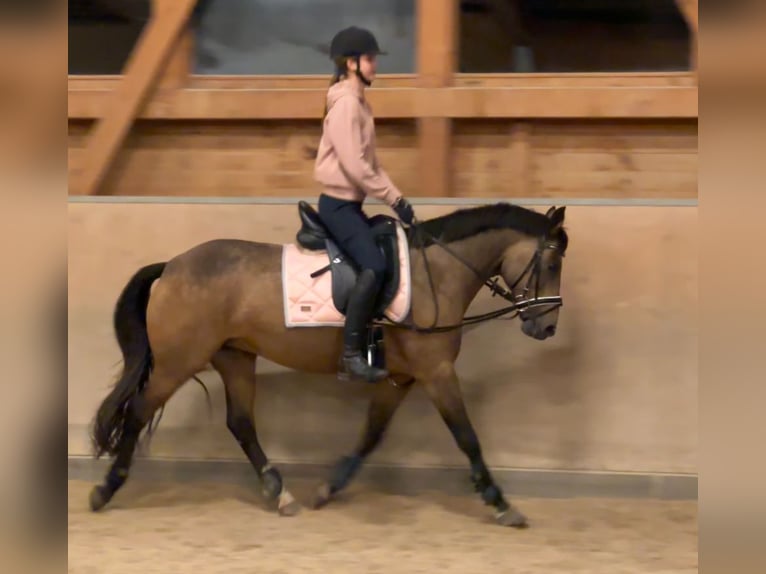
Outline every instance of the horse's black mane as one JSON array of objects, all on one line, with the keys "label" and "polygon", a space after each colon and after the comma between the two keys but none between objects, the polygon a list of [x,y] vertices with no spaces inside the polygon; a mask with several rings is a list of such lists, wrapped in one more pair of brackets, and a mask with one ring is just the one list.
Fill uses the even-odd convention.
[{"label": "horse's black mane", "polygon": [[[548,236],[551,230],[551,219],[544,214],[517,205],[506,203],[497,203],[471,208],[462,209],[433,219],[421,221],[419,226],[427,233],[420,235],[414,227],[410,229],[411,240],[418,245],[424,244],[426,246],[433,244],[432,236],[445,244],[466,239],[487,231],[498,229],[512,229],[534,237]],[[554,239],[559,243],[562,253],[566,250],[568,239],[564,229],[560,228]]]}]

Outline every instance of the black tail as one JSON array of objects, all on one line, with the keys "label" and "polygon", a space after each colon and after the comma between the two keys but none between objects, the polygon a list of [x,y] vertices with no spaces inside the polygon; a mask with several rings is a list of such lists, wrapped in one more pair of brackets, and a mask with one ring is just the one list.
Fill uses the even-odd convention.
[{"label": "black tail", "polygon": [[130,401],[142,390],[148,378],[152,365],[152,355],[149,343],[146,322],[146,312],[152,283],[163,274],[166,263],[155,263],[139,269],[129,281],[123,290],[116,304],[113,319],[115,334],[123,356],[123,370],[112,390],[99,407],[93,426],[92,439],[97,459],[104,454],[116,455],[121,444]]}]

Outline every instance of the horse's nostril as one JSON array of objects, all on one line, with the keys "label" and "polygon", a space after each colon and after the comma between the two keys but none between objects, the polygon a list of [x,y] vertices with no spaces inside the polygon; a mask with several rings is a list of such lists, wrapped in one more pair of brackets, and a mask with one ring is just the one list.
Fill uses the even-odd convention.
[{"label": "horse's nostril", "polygon": [[546,335],[551,336],[555,335],[556,331],[556,327],[555,325],[551,325],[545,328]]}]

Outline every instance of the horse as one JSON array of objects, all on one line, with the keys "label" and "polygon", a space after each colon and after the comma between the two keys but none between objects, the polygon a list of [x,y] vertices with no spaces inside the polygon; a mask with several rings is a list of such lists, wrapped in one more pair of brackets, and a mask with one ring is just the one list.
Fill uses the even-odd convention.
[{"label": "horse", "polygon": [[[356,271],[323,227],[314,208],[302,201],[299,211],[302,222],[295,244],[279,244],[219,238],[197,245],[167,261],[143,265],[128,281],[114,306],[113,325],[123,359],[122,372],[96,412],[91,431],[95,459],[107,454],[114,459],[102,483],[93,487],[89,498],[91,511],[100,511],[126,482],[139,436],[151,425],[157,412],[184,383],[211,366],[221,375],[225,390],[227,427],[255,469],[263,495],[281,516],[292,516],[301,510],[259,443],[255,425],[256,361],[259,356],[292,370],[337,376],[342,346],[342,328],[331,322],[287,327],[288,302],[285,293],[285,253],[288,248],[325,266],[311,273],[311,282],[324,278],[339,314]],[[341,457],[316,492],[312,507],[319,510],[348,485],[381,440],[392,417],[414,384],[422,385],[469,462],[472,483],[500,526],[528,527],[527,517],[508,501],[488,469],[461,394],[455,363],[460,351],[462,326],[512,312],[521,319],[522,333],[539,341],[554,336],[562,302],[559,293],[563,259],[568,245],[564,207],[551,207],[545,214],[513,204],[501,203],[461,209],[406,227],[393,217],[378,214],[370,220],[389,264],[389,274],[371,331],[375,331],[391,377],[372,386],[366,423],[354,452]],[[464,317],[469,306],[484,285],[511,303],[508,307],[473,318]],[[392,320],[385,315],[394,292],[409,280],[406,314]],[[508,289],[497,284],[501,277]]]}]

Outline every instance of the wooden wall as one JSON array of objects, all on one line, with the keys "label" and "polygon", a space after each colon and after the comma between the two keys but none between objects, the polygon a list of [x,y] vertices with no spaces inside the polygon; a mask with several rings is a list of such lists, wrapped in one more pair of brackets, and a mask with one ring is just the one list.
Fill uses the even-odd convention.
[{"label": "wooden wall", "polygon": [[[192,122],[142,121],[136,125],[127,139],[104,184],[103,193],[111,195],[195,196],[304,196],[311,193],[315,185],[313,181],[313,160],[307,153],[319,143],[320,127],[317,121],[282,121]],[[417,139],[414,119],[382,124],[378,129],[381,161],[386,165],[392,177],[405,189],[417,188]],[[76,177],[82,161],[90,122],[70,122],[70,174]]]},{"label": "wooden wall", "polygon": [[[458,74],[461,28],[473,20],[459,15],[459,0],[417,0],[417,74],[381,77],[369,94],[377,118],[381,161],[407,196],[449,197],[696,198],[697,134],[697,72],[652,72],[609,74]],[[155,14],[127,63],[124,77],[69,76],[69,169],[71,194],[181,196],[312,196],[317,191],[307,150],[317,144],[327,77],[224,77],[191,75],[194,36],[187,24],[194,0],[154,0]],[[678,0],[692,34],[696,38],[697,0]],[[688,53],[694,62],[693,44]]]},{"label": "wooden wall", "polygon": [[693,199],[697,197],[697,121],[630,122],[626,121],[562,121],[504,122],[481,120],[457,121],[453,141],[454,151],[453,172],[455,196],[480,197],[612,198],[674,198]]},{"label": "wooden wall", "polygon": [[[539,197],[552,198],[697,198],[697,120],[633,121],[527,121],[468,119],[454,121],[449,173],[453,189],[435,196],[486,198]],[[320,129],[317,121],[224,121],[208,122],[139,121],[131,132],[104,183],[102,193],[110,195],[145,196],[312,196],[318,191],[313,179],[313,161],[306,152],[317,145]],[[414,120],[381,121],[378,130],[381,161],[399,187],[410,196],[429,195],[420,185],[421,162],[418,153],[417,127]],[[70,121],[69,128],[70,174],[76,178],[81,168],[90,121]]]}]

